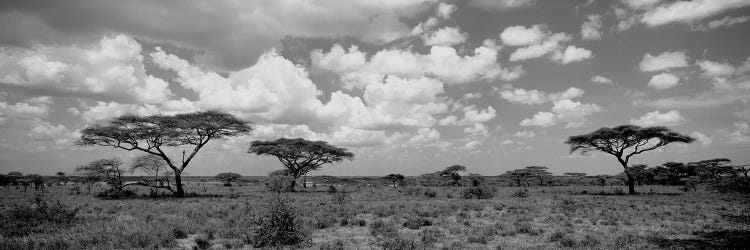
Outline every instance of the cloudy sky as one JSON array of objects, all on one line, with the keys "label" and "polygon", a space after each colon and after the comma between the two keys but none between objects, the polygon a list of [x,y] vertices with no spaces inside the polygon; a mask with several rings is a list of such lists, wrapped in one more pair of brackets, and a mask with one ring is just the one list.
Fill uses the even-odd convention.
[{"label": "cloudy sky", "polygon": [[659,164],[668,161],[692,161],[725,156],[739,163],[750,164],[750,46],[750,0],[700,0],[678,1],[642,0],[600,1],[469,0],[465,1],[409,0],[335,0],[189,1],[149,1],[79,0],[58,1],[10,0],[0,2],[0,173],[12,171],[45,174],[74,171],[75,166],[100,158],[118,156],[128,160],[137,154],[109,148],[83,148],[72,145],[82,128],[128,113],[145,115],[215,109],[227,111],[255,124],[253,136],[209,143],[187,170],[191,175],[209,175],[230,171],[246,175],[263,175],[282,166],[277,160],[245,154],[250,141],[292,137],[323,140],[352,149],[357,159],[316,172],[331,175],[384,175],[390,173],[418,175],[456,164],[466,165],[469,172],[492,175],[531,165],[548,166],[553,173],[584,172],[591,174],[615,174],[622,169],[609,154],[570,155],[566,137],[621,124],[648,126],[662,125],[699,139],[691,145],[675,145],[634,158],[633,163]]}]

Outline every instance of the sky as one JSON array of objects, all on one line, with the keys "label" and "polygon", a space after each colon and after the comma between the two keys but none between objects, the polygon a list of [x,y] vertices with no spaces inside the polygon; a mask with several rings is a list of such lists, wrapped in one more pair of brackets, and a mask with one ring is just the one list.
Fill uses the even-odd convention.
[{"label": "sky", "polygon": [[[0,4],[0,173],[15,171],[40,174],[74,173],[75,167],[97,159],[119,157],[127,162],[139,153],[102,147],[75,147],[80,130],[125,114],[152,115],[214,110],[226,111],[254,124],[252,135],[210,142],[185,171],[190,175],[214,175],[223,171],[258,176],[283,167],[277,159],[246,154],[250,142],[284,137],[326,141],[354,152],[356,159],[325,167],[313,175],[377,176],[395,173],[414,175],[434,172],[455,164],[467,166],[467,172],[491,176],[532,165],[548,167],[552,173],[616,174],[623,171],[613,156],[600,153],[571,154],[566,138],[617,125],[664,126],[697,139],[693,144],[675,144],[634,157],[630,163],[656,165],[669,161],[686,162],[725,157],[738,164],[750,164],[750,0],[636,0],[602,1],[469,0],[461,1],[415,0],[218,0],[214,1],[10,0]],[[170,154],[178,156],[182,148],[170,148]]]}]

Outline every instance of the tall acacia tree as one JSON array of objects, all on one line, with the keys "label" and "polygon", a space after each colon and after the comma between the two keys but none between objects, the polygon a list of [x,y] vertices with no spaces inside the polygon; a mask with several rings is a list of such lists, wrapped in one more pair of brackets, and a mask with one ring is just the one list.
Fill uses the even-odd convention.
[{"label": "tall acacia tree", "polygon": [[603,127],[591,133],[569,137],[569,139],[565,142],[571,146],[571,153],[578,152],[586,154],[592,151],[600,151],[615,156],[623,168],[626,176],[629,189],[629,194],[635,194],[634,183],[634,177],[628,164],[630,160],[633,156],[665,146],[672,143],[691,143],[696,139],[686,135],[680,134],[662,126],[650,127],[641,127],[633,125],[622,125],[613,128]]},{"label": "tall acacia tree", "polygon": [[[184,192],[181,180],[182,173],[199,151],[211,140],[220,140],[242,135],[249,134],[252,130],[250,123],[237,118],[233,115],[218,111],[202,111],[190,113],[171,115],[161,115],[141,116],[130,114],[118,117],[105,125],[94,125],[81,131],[82,136],[75,144],[82,146],[96,145],[101,146],[109,146],[130,151],[136,150],[161,157],[174,172],[175,184],[175,197],[184,197]],[[189,147],[193,149],[183,149],[181,158],[170,157],[165,151],[165,147]]]},{"label": "tall acacia tree", "polygon": [[291,184],[291,191],[294,191],[297,179],[311,171],[319,169],[326,164],[331,164],[342,161],[346,159],[353,160],[354,154],[350,152],[345,148],[337,147],[326,142],[322,141],[309,141],[301,138],[291,139],[282,138],[272,141],[253,141],[248,149],[248,153],[258,155],[267,155],[277,157],[282,164],[288,170],[287,174],[292,177]]}]

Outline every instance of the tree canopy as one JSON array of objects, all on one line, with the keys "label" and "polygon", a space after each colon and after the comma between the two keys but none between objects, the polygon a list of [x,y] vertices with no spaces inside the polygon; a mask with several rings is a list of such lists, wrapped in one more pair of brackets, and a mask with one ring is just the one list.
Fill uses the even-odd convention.
[{"label": "tree canopy", "polygon": [[590,133],[569,137],[566,143],[570,145],[570,153],[579,152],[586,154],[593,151],[600,151],[615,156],[623,167],[628,178],[629,193],[634,195],[634,179],[630,171],[628,164],[631,157],[636,155],[662,147],[672,143],[690,143],[696,140],[695,138],[675,132],[668,128],[662,126],[648,127],[641,127],[633,125],[623,125],[612,128],[604,127]]},{"label": "tree canopy", "polygon": [[353,160],[355,155],[347,150],[349,149],[334,146],[322,141],[311,141],[300,138],[291,139],[283,138],[271,141],[253,141],[247,152],[253,154],[260,156],[265,155],[276,157],[288,171],[287,174],[295,179],[312,171],[321,168],[323,165],[336,163],[345,160]]},{"label": "tree canopy", "polygon": [[[131,114],[116,117],[106,125],[95,125],[81,130],[81,137],[75,144],[82,146],[109,146],[130,151],[134,150],[161,157],[174,172],[176,188],[175,196],[180,197],[184,196],[181,179],[181,174],[202,147],[212,140],[220,140],[235,136],[249,134],[252,130],[250,124],[230,114],[217,111],[202,111],[190,113],[171,115],[158,115],[142,116]],[[191,151],[182,150],[181,162],[177,162],[178,158],[169,157],[164,147],[178,147],[180,146],[193,146]]]},{"label": "tree canopy", "polygon": [[240,174],[231,172],[227,172],[225,173],[220,173],[215,176],[215,178],[220,180],[225,183],[223,184],[226,186],[231,186],[231,183],[235,181],[240,179],[242,177]]},{"label": "tree canopy", "polygon": [[458,186],[460,186],[461,175],[458,173],[462,171],[466,171],[466,167],[461,165],[453,165],[448,167],[447,167],[443,170],[438,172],[438,174],[442,177],[448,177],[452,179],[453,180],[452,184]]}]

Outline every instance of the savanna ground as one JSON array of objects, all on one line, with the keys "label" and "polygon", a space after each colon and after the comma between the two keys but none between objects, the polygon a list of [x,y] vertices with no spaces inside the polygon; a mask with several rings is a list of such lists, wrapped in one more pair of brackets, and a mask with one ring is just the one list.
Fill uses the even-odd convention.
[{"label": "savanna ground", "polygon": [[[226,187],[218,183],[187,182],[187,191],[199,195],[181,199],[165,197],[150,198],[146,189],[137,190],[145,196],[125,199],[102,199],[87,195],[71,195],[68,186],[53,186],[42,192],[30,190],[25,193],[15,187],[0,187],[1,208],[4,214],[0,232],[0,249],[165,249],[178,248],[250,249],[255,244],[253,235],[260,219],[267,213],[270,198],[278,195],[287,200],[298,216],[298,226],[310,235],[304,243],[281,248],[326,249],[656,249],[747,249],[750,245],[750,196],[737,194],[725,194],[701,190],[684,192],[677,187],[643,186],[636,188],[641,194],[632,196],[621,194],[625,187],[574,186],[532,187],[523,192],[517,187],[500,187],[492,199],[462,199],[462,187],[406,187],[339,185],[336,193],[328,192],[328,186],[301,188],[299,192],[278,194],[268,191],[262,182],[246,183],[241,186]],[[10,213],[36,208],[35,200],[47,200],[52,208],[58,200],[63,208],[79,209],[71,222],[13,222]]]}]

